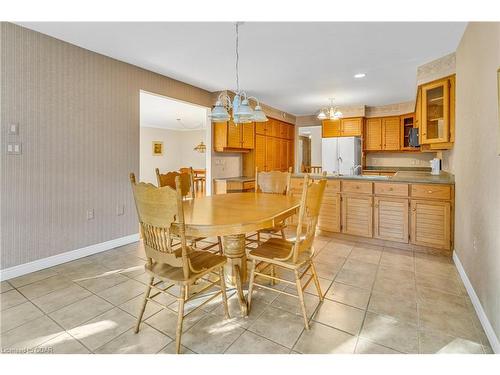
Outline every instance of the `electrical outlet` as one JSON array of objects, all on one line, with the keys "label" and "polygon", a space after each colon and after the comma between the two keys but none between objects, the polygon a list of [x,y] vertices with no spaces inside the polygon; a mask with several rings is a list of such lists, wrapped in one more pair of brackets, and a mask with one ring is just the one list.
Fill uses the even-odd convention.
[{"label": "electrical outlet", "polygon": [[19,127],[17,123],[13,123],[8,125],[8,135],[18,135]]},{"label": "electrical outlet", "polygon": [[87,209],[86,216],[88,221],[89,220],[93,220],[94,218],[94,209]]},{"label": "electrical outlet", "polygon": [[119,204],[118,206],[117,204],[116,210],[116,214],[117,216],[121,216],[124,215],[125,207],[123,204]]},{"label": "electrical outlet", "polygon": [[8,143],[7,146],[7,154],[12,155],[21,155],[22,153],[22,147],[21,143],[15,142],[13,143]]}]

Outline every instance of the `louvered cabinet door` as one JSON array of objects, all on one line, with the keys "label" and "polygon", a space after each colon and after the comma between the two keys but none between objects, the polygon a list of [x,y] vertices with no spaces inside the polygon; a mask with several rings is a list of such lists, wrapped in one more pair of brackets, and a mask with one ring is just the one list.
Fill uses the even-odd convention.
[{"label": "louvered cabinet door", "polygon": [[227,140],[227,147],[232,148],[241,148],[242,144],[241,137],[241,132],[240,125],[235,124],[233,121],[229,121],[228,123]]},{"label": "louvered cabinet door", "polygon": [[288,166],[288,151],[287,140],[283,139],[280,139],[280,145],[281,165],[280,167],[281,171],[286,171]]},{"label": "louvered cabinet door", "polygon": [[382,134],[383,150],[400,150],[400,121],[399,117],[389,117],[387,118],[383,118],[382,125]]},{"label": "louvered cabinet door", "polygon": [[274,169],[275,157],[275,147],[274,138],[272,137],[264,137],[266,138],[265,143],[266,141],[266,161],[265,163],[266,167],[266,171],[270,171]]},{"label": "louvered cabinet door", "polygon": [[273,138],[273,143],[274,161],[272,170],[277,170],[277,171],[281,170],[281,146],[280,141],[282,141],[278,138]]},{"label": "louvered cabinet door", "polygon": [[265,171],[266,169],[266,136],[260,134],[256,134],[255,139],[255,166],[257,167],[259,171]]},{"label": "louvered cabinet door", "polygon": [[327,182],[321,206],[320,213],[318,220],[318,228],[321,230],[333,232],[340,232],[340,225],[341,221],[340,214],[341,210],[340,187],[340,182],[331,180]]},{"label": "louvered cabinet door", "polygon": [[410,223],[411,233],[410,235],[411,243],[418,245],[449,250],[451,247],[451,202],[411,200],[411,218]]},{"label": "louvered cabinet door", "polygon": [[374,197],[374,237],[381,239],[400,242],[404,243],[408,243],[409,220],[408,211],[408,200],[396,198]]},{"label": "louvered cabinet door", "polygon": [[366,120],[365,127],[365,150],[382,150],[382,120],[379,118],[370,118]]},{"label": "louvered cabinet door", "polygon": [[254,141],[255,135],[255,123],[246,123],[239,126],[243,127],[241,128],[242,134],[242,148],[249,149],[254,149],[255,145]]},{"label": "louvered cabinet door", "polygon": [[372,200],[372,196],[352,195],[344,195],[342,198],[342,232],[348,234],[366,237],[372,237],[372,228],[373,222],[372,217],[373,213]]}]

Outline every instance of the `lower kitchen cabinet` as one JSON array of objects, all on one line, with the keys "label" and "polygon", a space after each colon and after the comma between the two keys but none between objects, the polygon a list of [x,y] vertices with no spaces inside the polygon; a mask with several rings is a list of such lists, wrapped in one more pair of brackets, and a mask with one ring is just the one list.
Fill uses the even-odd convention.
[{"label": "lower kitchen cabinet", "polygon": [[411,222],[410,235],[411,243],[419,245],[442,249],[450,250],[451,246],[451,203],[444,201],[433,201],[411,200]]},{"label": "lower kitchen cabinet", "polygon": [[354,195],[342,195],[342,232],[346,234],[355,235],[366,237],[372,237],[373,219],[372,221],[373,209],[372,204],[373,200],[372,196]]},{"label": "lower kitchen cabinet", "polygon": [[341,215],[340,217],[341,209],[340,182],[339,180],[329,180],[326,185],[318,221],[318,229],[331,232],[340,232],[341,226]]},{"label": "lower kitchen cabinet", "polygon": [[[374,197],[374,238],[400,242],[408,244],[409,232],[408,199],[384,197]],[[406,192],[408,189],[406,185]]]}]

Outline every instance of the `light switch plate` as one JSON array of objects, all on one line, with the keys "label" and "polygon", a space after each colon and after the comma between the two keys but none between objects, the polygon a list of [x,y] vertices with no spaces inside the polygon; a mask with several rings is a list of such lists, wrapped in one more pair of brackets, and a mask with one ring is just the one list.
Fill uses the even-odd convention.
[{"label": "light switch plate", "polygon": [[19,127],[20,126],[16,123],[12,123],[8,125],[8,135],[18,135]]},{"label": "light switch plate", "polygon": [[7,144],[7,154],[12,155],[21,155],[22,153],[22,147],[21,143],[17,142],[12,142]]}]

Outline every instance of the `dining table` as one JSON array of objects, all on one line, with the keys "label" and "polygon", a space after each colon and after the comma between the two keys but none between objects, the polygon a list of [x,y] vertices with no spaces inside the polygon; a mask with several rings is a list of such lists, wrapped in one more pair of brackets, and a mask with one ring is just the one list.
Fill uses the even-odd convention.
[{"label": "dining table", "polygon": [[255,231],[276,226],[276,225],[297,212],[300,204],[300,199],[290,195],[284,195],[247,192],[205,196],[184,201],[183,205],[186,236],[205,237],[222,236],[223,253],[227,258],[227,263],[225,267],[226,283],[236,289],[242,316],[247,316],[247,302],[244,292],[244,287],[247,281],[246,235]]}]

